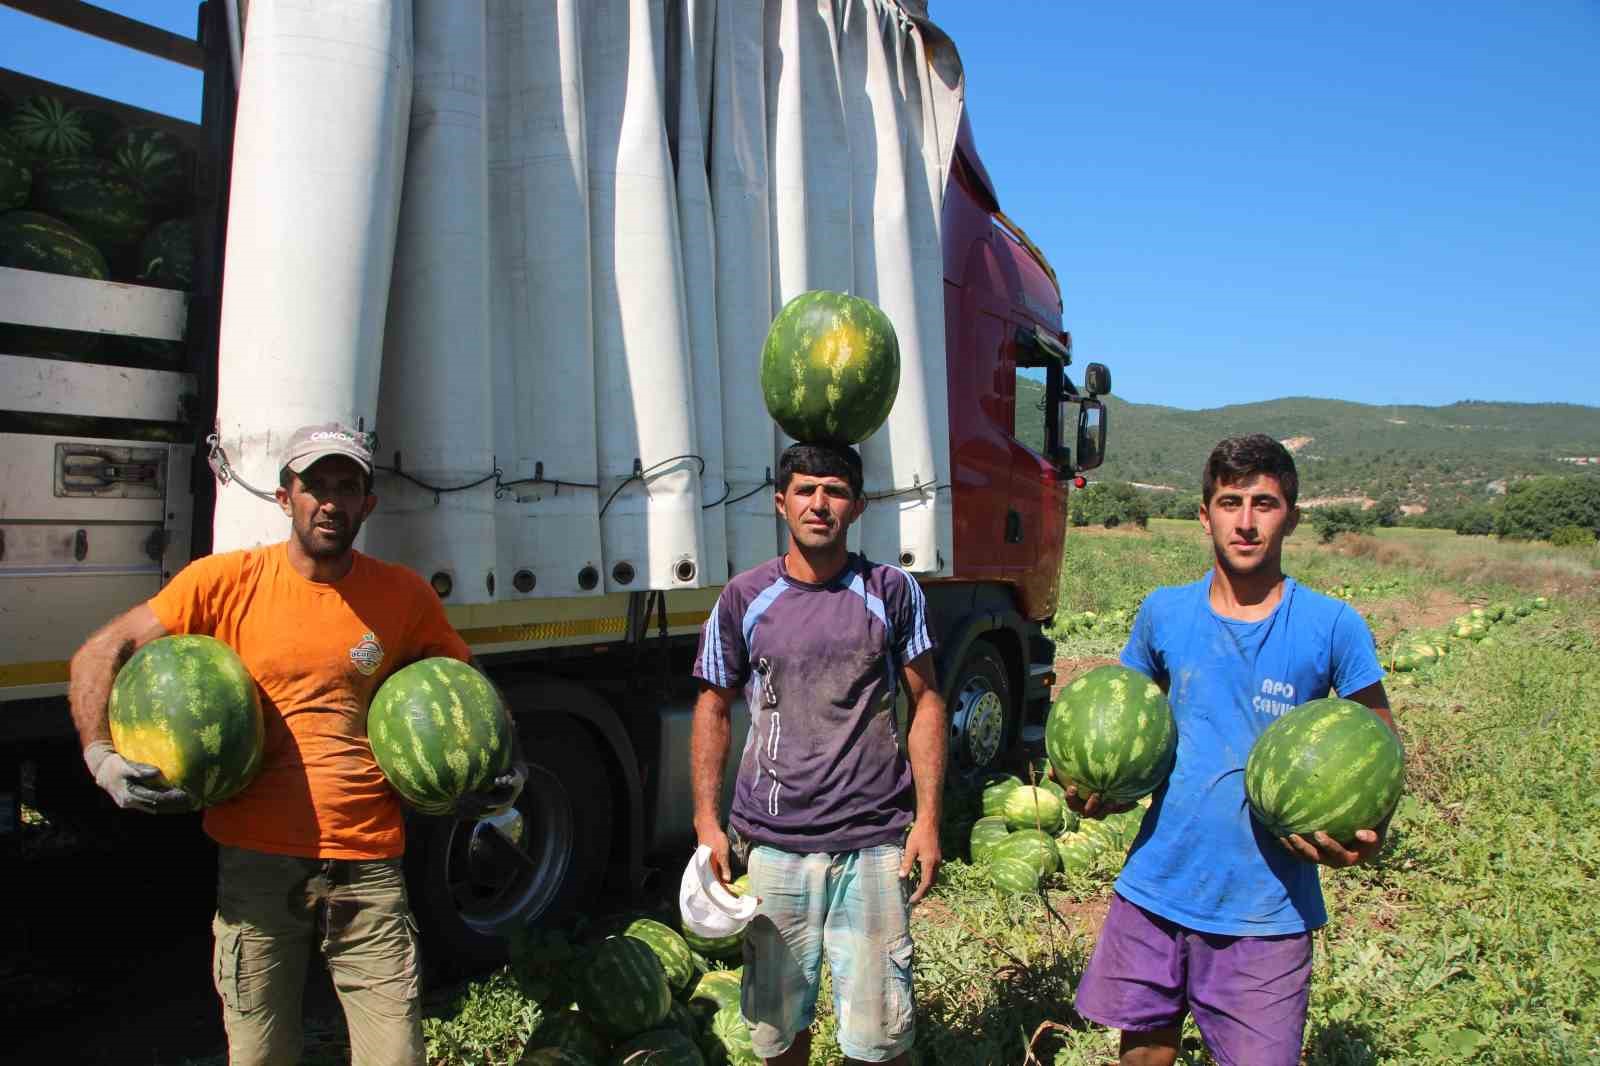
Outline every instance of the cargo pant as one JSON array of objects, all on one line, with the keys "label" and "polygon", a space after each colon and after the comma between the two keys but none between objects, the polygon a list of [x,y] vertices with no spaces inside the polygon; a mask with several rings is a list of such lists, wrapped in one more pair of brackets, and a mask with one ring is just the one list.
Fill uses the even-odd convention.
[{"label": "cargo pant", "polygon": [[319,860],[267,854],[224,845],[219,852],[218,908],[214,921],[213,977],[223,1008],[231,1066],[274,1066],[297,1063],[302,1051],[303,991],[312,948],[321,946],[348,1024],[354,1066],[398,1066],[425,1062],[420,1016],[420,973],[415,924],[409,908],[400,861]]}]

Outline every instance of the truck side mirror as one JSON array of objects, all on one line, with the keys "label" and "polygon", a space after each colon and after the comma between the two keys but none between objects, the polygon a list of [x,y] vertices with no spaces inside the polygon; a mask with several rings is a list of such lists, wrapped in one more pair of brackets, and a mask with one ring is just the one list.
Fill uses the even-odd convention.
[{"label": "truck side mirror", "polygon": [[1079,400],[1079,408],[1075,470],[1080,472],[1095,469],[1103,463],[1107,427],[1105,407],[1098,400]]},{"label": "truck side mirror", "polygon": [[1110,369],[1102,363],[1089,363],[1085,369],[1084,378],[1084,390],[1091,398],[1109,394],[1112,390]]}]

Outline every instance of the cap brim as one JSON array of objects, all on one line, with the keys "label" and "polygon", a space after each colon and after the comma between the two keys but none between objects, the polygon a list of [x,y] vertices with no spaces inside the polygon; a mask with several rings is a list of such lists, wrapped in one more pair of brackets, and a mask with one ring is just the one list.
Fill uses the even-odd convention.
[{"label": "cap brim", "polygon": [[303,474],[313,465],[322,459],[334,456],[346,458],[356,463],[368,474],[372,474],[372,465],[370,460],[346,450],[335,448],[330,448],[309,453],[289,460],[285,465],[288,469],[296,474]]}]

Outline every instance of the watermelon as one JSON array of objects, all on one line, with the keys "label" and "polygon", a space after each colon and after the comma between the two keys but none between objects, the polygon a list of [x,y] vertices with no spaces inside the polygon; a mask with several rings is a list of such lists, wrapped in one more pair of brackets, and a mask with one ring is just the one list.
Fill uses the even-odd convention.
[{"label": "watermelon", "polygon": [[1253,744],[1245,768],[1245,790],[1254,815],[1272,836],[1324,832],[1348,845],[1356,830],[1378,826],[1394,809],[1402,792],[1404,771],[1403,751],[1397,737],[1373,711],[1354,701],[1331,697],[1308,702],[1286,713],[1263,731]]},{"label": "watermelon", "polygon": [[[106,260],[100,251],[64,222],[34,211],[18,210],[0,215],[0,266],[104,280],[109,276]],[[0,323],[0,350],[12,354],[46,354],[83,355],[92,352],[101,344],[102,338],[94,333]]]},{"label": "watermelon", "polygon": [[195,259],[194,233],[192,220],[187,218],[174,218],[160,223],[147,232],[140,244],[135,279],[163,288],[190,291],[193,286]]},{"label": "watermelon", "polygon": [[1053,836],[1037,829],[1020,829],[1009,834],[1007,838],[995,846],[990,855],[989,862],[991,866],[1007,859],[1020,859],[1033,865],[1041,877],[1059,870],[1059,856]]},{"label": "watermelon", "polygon": [[1139,672],[1117,665],[1103,665],[1076,679],[1059,693],[1048,714],[1045,733],[1046,749],[1058,780],[1075,784],[1080,795],[1099,793],[1103,802],[1117,804],[1131,802],[1155,790],[1170,772],[1176,751],[1177,731],[1167,700],[1155,682]]},{"label": "watermelon", "polygon": [[1531,606],[1536,610],[1546,610],[1550,608],[1551,602],[1546,596],[1540,595],[1535,595],[1531,602]]},{"label": "watermelon", "polygon": [[77,112],[80,121],[90,135],[93,154],[110,160],[114,150],[114,141],[124,128],[122,122],[115,116],[105,111],[93,108],[80,108]]},{"label": "watermelon", "polygon": [[80,156],[93,150],[93,137],[81,112],[55,97],[41,95],[26,98],[13,109],[7,121],[7,132],[37,161]]},{"label": "watermelon", "polygon": [[710,1013],[730,1006],[737,1009],[740,1003],[742,970],[714,970],[702,975],[687,998],[691,1007],[703,1003],[711,1008]]},{"label": "watermelon", "polygon": [[728,960],[742,956],[743,930],[720,938],[704,938],[685,928],[679,933],[691,950],[709,959]]},{"label": "watermelon", "polygon": [[993,860],[988,867],[992,883],[1001,891],[1012,894],[1021,894],[1034,892],[1038,890],[1042,875],[1036,865],[1024,859],[1012,857],[1001,857]]},{"label": "watermelon", "polygon": [[974,822],[969,837],[969,856],[974,863],[986,861],[995,847],[1009,835],[1010,831],[1005,818],[997,816],[986,816]]},{"label": "watermelon", "polygon": [[464,793],[484,790],[509,767],[512,755],[512,725],[493,685],[474,667],[453,658],[437,657],[414,663],[389,676],[374,695],[368,715],[368,732],[374,756],[391,785],[411,805],[425,814],[447,814]]},{"label": "watermelon", "polygon": [[723,1007],[712,1017],[702,1044],[707,1062],[715,1066],[761,1066],[762,1060],[754,1050],[750,1029],[737,1006]]},{"label": "watermelon", "polygon": [[32,170],[29,156],[18,142],[8,134],[0,130],[0,213],[24,206],[29,198],[32,181]]},{"label": "watermelon", "polygon": [[149,203],[160,208],[175,209],[183,204],[191,190],[193,170],[193,156],[187,146],[174,135],[159,129],[136,127],[124,131],[113,139],[106,154],[118,171],[143,194]]},{"label": "watermelon", "polygon": [[541,1047],[526,1050],[518,1060],[518,1066],[600,1066],[599,1061],[576,1051],[558,1047]]},{"label": "watermelon", "polygon": [[38,209],[68,222],[103,252],[116,275],[123,260],[131,258],[140,240],[151,225],[149,204],[138,190],[111,163],[91,157],[55,159],[36,173],[32,200]]},{"label": "watermelon", "polygon": [[1101,850],[1097,842],[1086,834],[1081,832],[1066,832],[1055,838],[1061,870],[1067,873],[1083,872],[1092,867]]},{"label": "watermelon", "polygon": [[674,999],[669,1010],[666,1026],[676,1030],[686,1036],[693,1042],[698,1043],[702,1035],[701,1025],[687,1005]]},{"label": "watermelon", "polygon": [[189,795],[196,807],[209,807],[231,798],[249,785],[260,767],[263,752],[264,726],[257,685],[234,650],[219,640],[204,635],[176,635],[153,640],[135,652],[117,673],[108,704],[112,744],[126,759],[158,767],[165,782]]},{"label": "watermelon", "polygon": [[601,1030],[615,1038],[622,1039],[659,1027],[668,1017],[672,1001],[671,990],[660,962],[650,947],[640,940],[627,936],[617,936],[603,941],[576,976],[576,996],[579,1006]]},{"label": "watermelon", "polygon": [[981,798],[982,815],[986,817],[999,816],[1003,817],[1006,800],[1012,791],[1022,786],[1020,779],[1012,775],[1004,775],[986,784],[982,789]]},{"label": "watermelon", "polygon": [[674,1028],[658,1028],[640,1034],[615,1047],[610,1061],[616,1066],[704,1066],[705,1060],[696,1041]]},{"label": "watermelon", "polygon": [[611,1045],[581,1012],[574,1010],[562,1010],[546,1016],[529,1042],[529,1047],[537,1049],[557,1049],[576,1054],[584,1060],[600,1063],[607,1055]]},{"label": "watermelon", "polygon": [[1049,835],[1059,832],[1063,823],[1064,802],[1047,790],[1036,786],[1021,785],[1010,792],[1005,801],[1003,817],[1011,830],[1038,829]]},{"label": "watermelon", "polygon": [[649,946],[663,966],[670,986],[675,993],[686,990],[695,976],[690,947],[678,933],[662,923],[648,918],[644,918],[631,922],[624,931],[624,935],[634,937]]},{"label": "watermelon", "polygon": [[868,301],[840,292],[813,290],[790,299],[770,325],[761,353],[760,383],[769,414],[790,437],[803,442],[854,445],[872,434],[884,423],[895,401],[900,377],[900,356],[894,328],[885,314]]}]

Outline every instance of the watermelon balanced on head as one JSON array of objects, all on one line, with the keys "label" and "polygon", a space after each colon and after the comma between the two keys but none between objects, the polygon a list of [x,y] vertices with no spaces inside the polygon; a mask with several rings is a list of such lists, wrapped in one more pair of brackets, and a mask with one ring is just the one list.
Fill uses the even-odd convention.
[{"label": "watermelon balanced on head", "polygon": [[1058,781],[1074,784],[1079,795],[1099,794],[1103,803],[1124,804],[1153,792],[1169,774],[1177,748],[1177,730],[1167,700],[1156,683],[1143,674],[1121,665],[1099,666],[1062,689],[1049,711],[1045,729],[1046,749]]},{"label": "watermelon balanced on head", "polygon": [[511,721],[492,684],[470,665],[445,656],[418,661],[394,673],[377,689],[368,713],[368,732],[374,756],[392,787],[413,807],[425,814],[448,814],[465,793],[490,789],[495,778],[506,771],[511,764],[513,739]]},{"label": "watermelon balanced on head", "polygon": [[1252,746],[1245,767],[1245,791],[1253,813],[1271,836],[1324,832],[1348,846],[1357,830],[1374,828],[1392,813],[1402,793],[1404,772],[1403,750],[1393,731],[1370,709],[1353,701],[1332,697],[1308,702],[1284,714],[1264,730]]},{"label": "watermelon balanced on head", "polygon": [[665,971],[652,949],[641,941],[629,936],[616,936],[602,942],[576,974],[577,1002],[584,1013],[604,1032],[616,1039],[625,1039],[660,1026],[667,1019],[672,1003],[672,995]]},{"label": "watermelon balanced on head", "polygon": [[189,795],[197,808],[220,804],[248,786],[259,768],[263,752],[264,727],[257,685],[236,653],[225,643],[204,635],[178,635],[156,639],[136,651],[116,674],[109,701],[109,723],[113,747],[128,760],[157,767],[166,784]]},{"label": "watermelon balanced on head", "polygon": [[814,290],[792,298],[780,311],[769,328],[761,354],[761,386],[768,413],[789,436],[800,442],[854,445],[874,433],[887,418],[896,398],[900,374],[900,356],[894,328],[883,311],[868,301],[838,291]]}]

